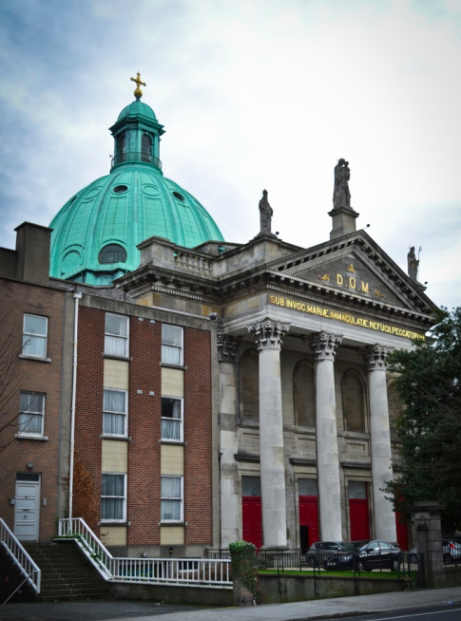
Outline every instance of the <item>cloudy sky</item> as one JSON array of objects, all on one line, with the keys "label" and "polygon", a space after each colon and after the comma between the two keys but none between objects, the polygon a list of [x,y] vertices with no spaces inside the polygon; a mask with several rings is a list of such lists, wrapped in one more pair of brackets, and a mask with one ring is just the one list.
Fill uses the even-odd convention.
[{"label": "cloudy sky", "polygon": [[461,0],[0,0],[0,245],[14,248],[16,226],[26,220],[46,225],[73,194],[98,177],[108,173],[113,144],[108,130],[123,107],[133,99],[131,78],[138,70],[147,85],[144,97],[166,129],[161,148],[164,174],[192,193],[210,211],[228,241],[247,242],[259,229],[258,202],[265,187],[274,211],[273,226],[284,240],[306,247],[328,240],[332,222],[327,214],[332,207],[333,169],[340,156],[350,160],[352,205],[360,214],[359,223],[404,270],[410,246],[422,247],[419,280],[428,282],[428,294],[439,306],[461,306],[461,153]]}]

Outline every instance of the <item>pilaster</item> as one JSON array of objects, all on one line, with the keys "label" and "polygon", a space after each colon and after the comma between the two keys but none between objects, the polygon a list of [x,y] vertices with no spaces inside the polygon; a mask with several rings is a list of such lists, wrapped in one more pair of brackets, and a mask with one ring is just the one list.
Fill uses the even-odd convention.
[{"label": "pilaster", "polygon": [[217,339],[217,344],[219,367],[220,408],[219,412],[220,432],[220,467],[221,479],[220,483],[221,507],[221,540],[220,545],[223,549],[231,543],[241,539],[240,508],[240,499],[238,475],[238,466],[235,460],[234,456],[238,449],[236,417],[237,409],[237,394],[236,359],[239,345],[239,341],[231,335],[227,335],[218,330]]}]

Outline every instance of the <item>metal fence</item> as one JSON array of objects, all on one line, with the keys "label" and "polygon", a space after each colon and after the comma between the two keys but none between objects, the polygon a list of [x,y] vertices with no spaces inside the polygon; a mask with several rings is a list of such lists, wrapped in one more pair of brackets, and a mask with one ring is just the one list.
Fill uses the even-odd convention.
[{"label": "metal fence", "polygon": [[[40,593],[41,583],[41,571],[34,561],[13,533],[6,524],[2,518],[0,518],[0,544],[22,575],[24,579],[22,584],[15,590],[18,590],[25,582],[29,583],[36,593]],[[10,599],[14,595],[13,591],[4,603]]]},{"label": "metal fence", "polygon": [[295,570],[306,572],[306,575],[312,575],[315,580],[321,579],[333,574],[352,576],[356,582],[356,591],[359,592],[359,581],[380,574],[397,580],[400,589],[411,588],[423,588],[425,585],[424,556],[417,553],[409,554],[405,552],[390,555],[380,552],[369,554],[364,558],[355,553],[349,553],[343,554],[332,551],[318,551],[314,554],[307,554],[297,550],[277,551],[261,550],[256,554],[255,565],[259,570],[276,570],[278,574],[288,573]]},{"label": "metal fence", "polygon": [[59,519],[59,537],[73,538],[104,579],[108,581],[153,584],[166,584],[178,586],[192,586],[231,589],[232,583],[230,561],[222,558],[216,559],[184,559],[162,558],[137,558],[113,557],[101,542],[81,518]]}]

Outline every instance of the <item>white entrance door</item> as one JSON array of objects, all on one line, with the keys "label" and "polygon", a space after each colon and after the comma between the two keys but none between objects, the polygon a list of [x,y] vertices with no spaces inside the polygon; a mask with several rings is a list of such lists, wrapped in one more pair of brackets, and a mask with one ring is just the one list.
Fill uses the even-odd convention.
[{"label": "white entrance door", "polygon": [[39,474],[36,481],[28,481],[16,480],[16,495],[14,532],[18,539],[22,541],[38,541],[39,537],[40,490],[40,484]]}]

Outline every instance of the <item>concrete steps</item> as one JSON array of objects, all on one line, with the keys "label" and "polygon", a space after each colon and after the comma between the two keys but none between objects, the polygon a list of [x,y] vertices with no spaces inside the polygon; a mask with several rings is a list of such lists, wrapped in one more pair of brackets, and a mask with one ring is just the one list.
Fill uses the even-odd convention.
[{"label": "concrete steps", "polygon": [[101,577],[72,540],[48,544],[38,543],[25,544],[24,546],[41,570],[41,592],[38,597],[38,601],[57,601],[77,599],[100,599],[109,598],[109,586]]}]

